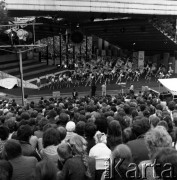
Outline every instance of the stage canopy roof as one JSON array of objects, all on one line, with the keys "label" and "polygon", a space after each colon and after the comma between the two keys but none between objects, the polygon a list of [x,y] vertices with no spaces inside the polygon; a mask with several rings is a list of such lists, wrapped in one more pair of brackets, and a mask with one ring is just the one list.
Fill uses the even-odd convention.
[{"label": "stage canopy roof", "polygon": [[113,14],[115,18],[118,14],[138,14],[143,15],[141,14],[154,15],[177,15],[177,0],[145,0],[147,1],[141,0],[5,0],[8,9],[13,16],[34,16],[34,12],[36,15],[40,15],[44,16],[50,14],[56,14],[62,17],[66,16],[77,17],[82,19],[85,17],[92,15],[92,12],[96,16],[102,13]]},{"label": "stage canopy roof", "polygon": [[[10,16],[17,17],[33,16],[36,17],[50,17],[48,18],[36,18],[36,22],[43,22],[43,25],[35,25],[35,36],[37,40],[47,37],[57,36],[60,34],[65,34],[67,28],[75,30],[78,26],[80,31],[87,35],[94,35],[103,39],[118,47],[131,50],[160,51],[172,52],[177,49],[177,45],[175,41],[159,30],[148,21],[149,18],[161,16],[177,16],[177,1],[171,0],[150,0],[146,1],[140,0],[73,0],[53,0],[47,1],[35,0],[26,1],[28,0],[6,0],[5,3]],[[32,26],[26,27],[32,31]],[[95,21],[99,19],[101,21]]]},{"label": "stage canopy roof", "polygon": [[177,95],[177,84],[176,86],[177,82],[177,78],[172,78],[168,79],[158,79],[159,82],[169,91],[170,91],[171,94],[176,95]]},{"label": "stage canopy roof", "polygon": [[[146,19],[122,19],[99,21],[87,23],[80,23],[78,28],[76,23],[68,26],[67,21],[62,19],[59,21],[55,21],[55,22],[50,19],[44,18],[36,18],[36,23],[44,23],[41,25],[35,25],[35,33],[36,41],[48,37],[57,36],[60,34],[65,34],[66,29],[70,28],[73,32],[78,30],[82,32],[87,35],[93,35],[103,39],[114,45],[124,49],[128,49],[133,51],[160,51],[173,52],[177,49],[177,45],[175,40],[166,34]],[[27,26],[26,29],[32,31],[33,26]]]}]

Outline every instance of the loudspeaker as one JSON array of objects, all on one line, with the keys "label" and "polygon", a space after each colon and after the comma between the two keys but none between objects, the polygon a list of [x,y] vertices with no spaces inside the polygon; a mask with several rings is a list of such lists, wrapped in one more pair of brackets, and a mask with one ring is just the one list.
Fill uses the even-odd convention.
[{"label": "loudspeaker", "polygon": [[71,36],[71,40],[74,44],[78,44],[82,43],[83,39],[84,39],[84,35],[79,31],[76,31],[72,33]]}]

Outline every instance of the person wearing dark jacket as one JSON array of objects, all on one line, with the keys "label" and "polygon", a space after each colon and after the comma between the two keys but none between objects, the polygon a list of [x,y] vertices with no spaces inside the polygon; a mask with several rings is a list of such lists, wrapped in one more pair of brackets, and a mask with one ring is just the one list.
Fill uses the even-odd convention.
[{"label": "person wearing dark jacket", "polygon": [[78,91],[77,93],[76,89],[73,89],[72,95],[73,97],[73,99],[77,99],[78,95]]},{"label": "person wearing dark jacket", "polygon": [[96,90],[97,88],[94,80],[92,81],[91,90],[91,96],[95,96]]},{"label": "person wearing dark jacket", "polygon": [[148,153],[149,153],[146,145],[145,142],[144,136],[145,134],[150,128],[149,120],[148,119],[143,117],[142,119],[135,120],[132,125],[132,129],[133,135],[134,133],[137,138],[137,139],[130,141],[127,144],[131,150],[133,159],[133,162],[137,164],[138,165],[141,161],[150,159],[149,158]]},{"label": "person wearing dark jacket", "polygon": [[72,149],[73,157],[68,159],[65,163],[63,167],[62,171],[60,171],[58,175],[58,179],[63,180],[94,180],[95,178],[95,159],[86,155],[86,141],[83,137],[78,135],[74,135],[74,136],[70,138],[69,142]]},{"label": "person wearing dark jacket", "polygon": [[29,142],[30,136],[31,138],[32,132],[31,127],[28,125],[21,125],[18,130],[17,133],[17,139],[19,140],[22,150],[22,155],[27,156],[31,156],[36,157],[36,158],[39,162],[41,159],[40,155],[37,152]]}]

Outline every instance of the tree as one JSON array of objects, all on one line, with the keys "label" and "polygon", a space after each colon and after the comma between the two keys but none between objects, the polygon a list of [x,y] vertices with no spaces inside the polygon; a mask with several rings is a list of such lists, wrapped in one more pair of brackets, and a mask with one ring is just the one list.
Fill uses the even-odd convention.
[{"label": "tree", "polygon": [[9,20],[9,18],[7,14],[7,11],[5,7],[5,2],[4,1],[0,1],[0,24],[7,24]]},{"label": "tree", "polygon": [[152,23],[156,25],[157,27],[161,28],[164,32],[168,34],[168,36],[170,36],[174,38],[176,37],[176,17],[172,17],[174,16],[170,17],[156,17],[151,19]]}]

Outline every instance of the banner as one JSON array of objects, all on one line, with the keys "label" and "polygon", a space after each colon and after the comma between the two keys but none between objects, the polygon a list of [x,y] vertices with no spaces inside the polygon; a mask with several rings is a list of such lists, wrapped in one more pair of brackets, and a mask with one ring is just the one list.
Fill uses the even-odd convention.
[{"label": "banner", "polygon": [[144,51],[139,51],[138,54],[138,68],[140,69],[144,69]]},{"label": "banner", "polygon": [[158,79],[159,82],[169,91],[170,91],[171,94],[176,95],[177,95],[177,88],[176,84],[177,82],[177,78],[171,78],[167,79]]},{"label": "banner", "polygon": [[138,52],[133,52],[133,56],[132,69],[135,70],[138,68]]},{"label": "banner", "polygon": [[[21,81],[20,79],[16,77],[1,71],[0,72],[0,79],[1,81],[0,86],[4,87],[4,88],[8,87],[7,89],[11,87],[11,90],[14,86],[13,85],[15,82],[17,85],[17,86],[21,87]],[[38,87],[36,85],[26,81],[23,81],[23,87],[25,88],[38,89]],[[7,82],[4,81],[8,80],[7,81]]]},{"label": "banner", "polygon": [[56,98],[60,98],[60,91],[53,91],[53,97]]},{"label": "banner", "polygon": [[12,89],[15,85],[19,84],[18,83],[16,78],[6,78],[4,79],[0,79],[0,86],[5,88],[8,89]]}]

